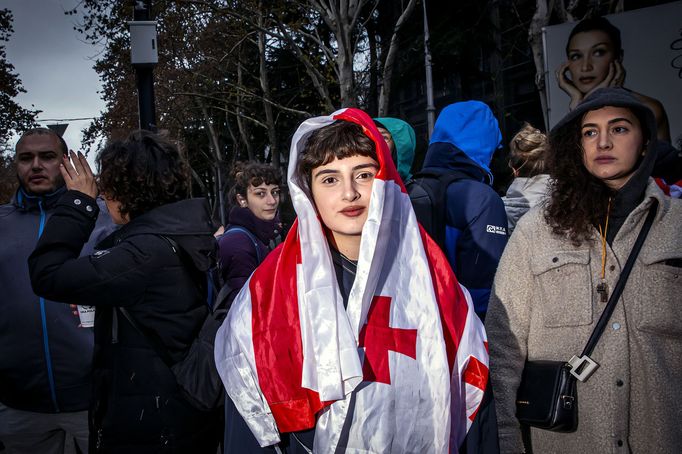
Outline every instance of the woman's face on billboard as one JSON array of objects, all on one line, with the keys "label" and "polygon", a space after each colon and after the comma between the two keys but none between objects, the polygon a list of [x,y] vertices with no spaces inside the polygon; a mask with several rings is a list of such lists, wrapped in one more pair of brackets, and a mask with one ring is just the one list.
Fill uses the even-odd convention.
[{"label": "woman's face on billboard", "polygon": [[587,93],[606,78],[611,64],[617,60],[617,53],[609,36],[606,32],[599,30],[593,30],[578,33],[571,38],[568,48],[568,57],[569,63],[568,68],[572,82],[583,94]]}]

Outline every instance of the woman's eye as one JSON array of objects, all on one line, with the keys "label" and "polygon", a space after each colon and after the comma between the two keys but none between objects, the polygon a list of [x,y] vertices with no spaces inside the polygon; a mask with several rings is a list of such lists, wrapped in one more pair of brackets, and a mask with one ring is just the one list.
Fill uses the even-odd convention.
[{"label": "woman's eye", "polygon": [[593,137],[597,135],[597,131],[595,130],[586,130],[584,131],[583,132],[583,137],[589,137],[587,138]]},{"label": "woman's eye", "polygon": [[579,53],[572,53],[574,54],[569,54],[569,60],[574,61],[575,61],[581,58],[581,54]]},{"label": "woman's eye", "polygon": [[264,192],[257,192],[253,194],[257,197],[262,198],[266,195],[265,194]]},{"label": "woman's eye", "polygon": [[279,197],[281,192],[282,191],[277,190],[273,190],[271,193],[272,196],[275,197]]},{"label": "woman's eye", "polygon": [[332,184],[336,182],[336,178],[334,177],[327,177],[322,180],[322,184],[326,184],[327,185]]},{"label": "woman's eye", "polygon": [[628,131],[628,128],[624,126],[617,126],[613,128],[613,132],[617,134],[624,133]]},{"label": "woman's eye", "polygon": [[363,172],[359,174],[358,174],[357,178],[360,179],[369,179],[374,178],[374,174],[371,172]]}]

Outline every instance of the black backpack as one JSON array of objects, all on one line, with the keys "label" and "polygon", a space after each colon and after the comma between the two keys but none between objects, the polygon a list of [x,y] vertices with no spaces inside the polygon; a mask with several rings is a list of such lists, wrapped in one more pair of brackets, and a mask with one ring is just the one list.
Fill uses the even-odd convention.
[{"label": "black backpack", "polygon": [[[223,285],[220,289],[219,274],[217,265],[206,272],[206,282],[208,314],[184,358],[177,362],[173,360],[160,338],[155,332],[139,325],[127,310],[122,307],[116,307],[135,329],[142,334],[160,357],[173,373],[185,400],[198,410],[205,411],[213,410],[224,404],[224,388],[217,370],[214,357],[214,345],[216,334],[227,314],[231,301],[227,299],[231,290],[229,286]],[[179,255],[181,262],[191,264],[191,260],[172,238],[159,235],[167,241],[175,253]],[[261,260],[259,248],[257,248],[259,264]]]},{"label": "black backpack", "polygon": [[447,207],[446,194],[448,186],[454,181],[470,177],[462,171],[433,168],[426,168],[415,174],[407,183],[406,186],[417,220],[444,252],[445,250],[446,212]]}]

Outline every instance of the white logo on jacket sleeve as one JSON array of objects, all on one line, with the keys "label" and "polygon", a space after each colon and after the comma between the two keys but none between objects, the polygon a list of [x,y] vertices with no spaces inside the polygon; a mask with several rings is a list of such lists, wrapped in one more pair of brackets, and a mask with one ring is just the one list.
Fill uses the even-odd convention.
[{"label": "white logo on jacket sleeve", "polygon": [[506,228],[500,226],[488,225],[487,224],[486,231],[488,233],[492,233],[496,234],[505,235],[507,234],[506,229]]},{"label": "white logo on jacket sleeve", "polygon": [[109,253],[110,252],[107,248],[106,250],[99,250],[93,253],[93,257],[95,258],[99,258]]}]

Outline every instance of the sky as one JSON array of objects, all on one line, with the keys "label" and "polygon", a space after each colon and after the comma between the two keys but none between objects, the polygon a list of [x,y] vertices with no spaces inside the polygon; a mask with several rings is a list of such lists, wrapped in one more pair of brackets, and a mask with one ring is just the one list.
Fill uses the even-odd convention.
[{"label": "sky", "polygon": [[[16,100],[22,107],[42,110],[37,119],[41,126],[58,122],[46,120],[84,118],[96,117],[106,107],[100,97],[101,84],[93,66],[96,58],[101,49],[83,42],[73,27],[77,16],[68,16],[63,13],[78,5],[78,0],[0,0],[0,7],[12,10],[14,32],[6,44],[8,61],[13,64],[27,92],[19,95]],[[75,150],[81,149],[82,130],[88,126],[90,120],[70,121],[63,136],[69,147]],[[88,157],[91,163],[95,153],[90,153]],[[10,144],[15,145],[16,137]]]}]

